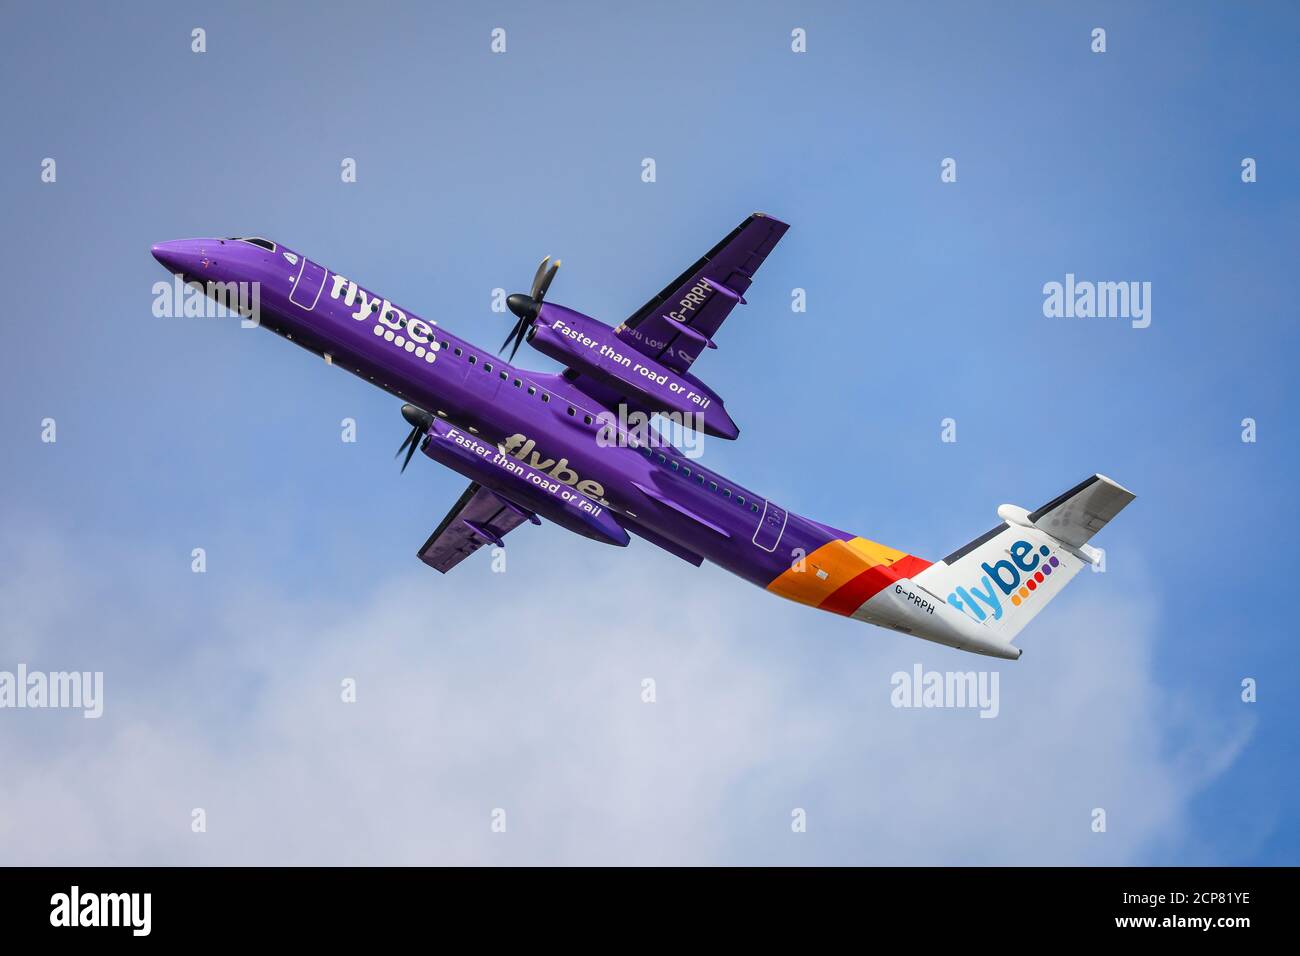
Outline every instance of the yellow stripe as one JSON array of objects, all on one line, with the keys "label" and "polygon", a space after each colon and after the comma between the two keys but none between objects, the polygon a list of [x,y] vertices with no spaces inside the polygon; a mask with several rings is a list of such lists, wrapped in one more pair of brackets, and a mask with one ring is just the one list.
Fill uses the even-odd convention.
[{"label": "yellow stripe", "polygon": [[882,564],[891,565],[907,553],[860,537],[855,537],[848,542],[848,546],[863,556],[868,563],[867,568]]}]

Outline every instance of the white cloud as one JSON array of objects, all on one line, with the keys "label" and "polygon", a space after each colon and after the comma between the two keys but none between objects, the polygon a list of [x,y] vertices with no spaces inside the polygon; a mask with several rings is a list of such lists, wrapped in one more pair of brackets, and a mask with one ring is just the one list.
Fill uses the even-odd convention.
[{"label": "white cloud", "polygon": [[[1240,742],[1192,720],[1158,685],[1150,663],[1156,616],[1150,599],[1101,607],[1083,580],[1026,631],[1026,657],[1013,664],[968,656],[778,601],[714,569],[695,570],[641,543],[619,555],[549,531],[550,563],[543,568],[522,548],[506,575],[492,575],[482,555],[445,577],[418,566],[383,584],[361,577],[355,595],[275,594],[246,582],[228,582],[225,598],[197,598],[182,587],[156,588],[162,572],[139,554],[129,576],[43,536],[7,543],[17,562],[0,587],[9,615],[0,645],[0,666],[105,669],[105,716],[96,722],[63,712],[1,711],[0,856],[11,863],[694,863],[727,862],[950,863],[1130,863],[1184,837],[1186,802],[1228,764]],[[983,721],[973,712],[896,710],[889,705],[890,675],[919,661],[930,669],[997,669],[1001,675],[1001,715]],[[208,833],[190,833],[192,807],[207,810]],[[1107,809],[1108,833],[1091,833],[1091,809]],[[789,830],[793,807],[808,811],[808,833]],[[490,813],[506,809],[508,833],[490,833]],[[358,703],[341,703],[340,682],[357,680]],[[656,680],[657,703],[640,702],[644,677]]]}]

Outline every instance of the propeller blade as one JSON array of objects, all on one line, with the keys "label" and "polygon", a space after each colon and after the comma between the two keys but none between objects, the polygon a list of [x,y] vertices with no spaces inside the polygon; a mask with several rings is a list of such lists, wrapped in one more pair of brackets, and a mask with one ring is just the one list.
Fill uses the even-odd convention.
[{"label": "propeller blade", "polygon": [[521,328],[510,354],[508,361],[513,362],[515,356],[519,348],[525,340],[526,334],[526,330]]},{"label": "propeller blade", "polygon": [[401,470],[403,474],[419,446],[419,434],[420,430],[417,426],[412,432],[410,438],[410,445],[405,458]]},{"label": "propeller blade", "polygon": [[418,429],[413,429],[413,432],[408,433],[395,454],[395,458],[400,457],[403,451],[406,450],[407,446],[411,441],[413,436]]},{"label": "propeller blade", "polygon": [[550,258],[548,254],[541,262],[535,274],[531,287],[531,298],[537,298],[539,286],[547,269]]},{"label": "propeller blade", "polygon": [[511,346],[509,361],[513,360],[523,342],[527,340],[529,331],[535,323],[545,295],[553,281],[562,261],[557,259],[552,263],[548,255],[542,260],[534,277],[530,295],[516,293],[507,297],[507,307],[518,318],[497,353],[502,355],[507,347]]},{"label": "propeller blade", "polygon": [[424,410],[408,403],[402,406],[401,413],[403,418],[413,427],[399,447],[395,457],[400,456],[402,452],[406,450],[406,456],[400,471],[405,471],[419,446],[421,437],[429,428],[434,417]]},{"label": "propeller blade", "polygon": [[540,287],[535,287],[532,298],[540,304],[543,300],[561,264],[561,260],[557,259],[550,267],[542,281]]},{"label": "propeller blade", "polygon": [[498,355],[510,344],[512,340],[516,338],[518,334],[520,326],[526,319],[520,318],[511,329],[499,350],[498,351]]}]

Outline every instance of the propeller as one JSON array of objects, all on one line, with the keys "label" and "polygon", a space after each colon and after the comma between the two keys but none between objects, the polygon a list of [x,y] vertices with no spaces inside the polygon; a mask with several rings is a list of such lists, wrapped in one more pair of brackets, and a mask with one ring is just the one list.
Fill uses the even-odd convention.
[{"label": "propeller", "polygon": [[498,352],[503,352],[507,346],[513,344],[510,354],[510,361],[512,361],[520,346],[526,339],[528,331],[535,322],[546,294],[561,264],[558,259],[552,263],[548,255],[541,262],[535,274],[530,293],[526,295],[515,293],[507,297],[507,305],[511,312],[517,317],[517,321]]},{"label": "propeller", "polygon": [[422,409],[410,404],[403,404],[401,411],[403,418],[412,425],[412,429],[397,451],[395,458],[405,450],[407,453],[401,468],[403,473],[419,446],[422,435],[427,432],[433,420],[433,416]]}]

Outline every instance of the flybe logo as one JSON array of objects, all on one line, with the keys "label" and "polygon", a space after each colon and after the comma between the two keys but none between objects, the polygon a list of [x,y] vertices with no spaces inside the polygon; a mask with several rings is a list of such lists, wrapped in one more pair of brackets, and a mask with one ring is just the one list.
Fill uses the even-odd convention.
[{"label": "flybe logo", "polygon": [[528,464],[534,469],[575,488],[583,494],[605,505],[610,503],[604,499],[605,492],[602,485],[595,480],[583,479],[570,467],[567,457],[556,460],[543,457],[535,448],[535,441],[522,434],[517,433],[505,439],[497,446],[502,452]]},{"label": "flybe logo", "polygon": [[439,347],[431,325],[414,316],[409,317],[385,298],[373,295],[341,275],[334,274],[330,295],[332,299],[340,299],[350,308],[356,307],[351,317],[359,321],[374,318],[373,333],[399,349],[403,349],[432,365]]},{"label": "flybe logo", "polygon": [[1008,597],[1012,606],[1017,607],[1028,601],[1061,563],[1046,544],[1036,548],[1028,541],[1020,540],[1013,543],[1008,550],[1010,558],[981,564],[983,574],[979,586],[958,587],[945,598],[949,604],[983,622],[991,615],[994,620],[999,620],[1004,614],[1003,599]]}]

